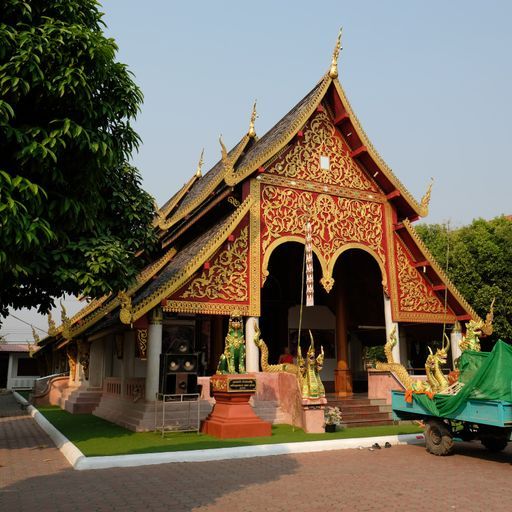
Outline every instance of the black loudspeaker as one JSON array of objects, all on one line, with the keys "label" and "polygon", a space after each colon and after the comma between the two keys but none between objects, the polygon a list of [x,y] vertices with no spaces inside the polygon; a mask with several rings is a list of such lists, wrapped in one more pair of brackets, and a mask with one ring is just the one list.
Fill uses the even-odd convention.
[{"label": "black loudspeaker", "polygon": [[161,354],[161,388],[160,392],[166,394],[176,394],[197,393],[198,354],[194,353],[174,353],[172,354]]},{"label": "black loudspeaker", "polygon": [[180,394],[197,393],[197,374],[183,373],[174,373],[165,375],[164,384],[164,394]]}]

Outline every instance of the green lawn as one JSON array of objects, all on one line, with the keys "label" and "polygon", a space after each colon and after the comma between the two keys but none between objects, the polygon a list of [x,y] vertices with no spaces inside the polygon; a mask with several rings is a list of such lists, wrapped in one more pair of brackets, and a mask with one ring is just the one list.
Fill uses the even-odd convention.
[{"label": "green lawn", "polygon": [[158,433],[151,432],[137,433],[130,431],[90,414],[77,414],[73,415],[56,407],[42,407],[38,410],[60,431],[87,456],[98,456],[205,449],[309,441],[367,437],[402,434],[418,433],[422,430],[414,425],[363,427],[345,429],[334,433],[308,434],[299,429],[294,429],[288,425],[272,426],[272,435],[268,437],[246,438],[231,440],[219,440],[208,435],[193,433],[166,433],[164,438]]}]

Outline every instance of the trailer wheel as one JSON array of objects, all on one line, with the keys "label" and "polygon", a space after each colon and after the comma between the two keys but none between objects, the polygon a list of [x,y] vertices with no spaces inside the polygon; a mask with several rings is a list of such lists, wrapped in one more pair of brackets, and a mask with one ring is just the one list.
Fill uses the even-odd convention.
[{"label": "trailer wheel", "polygon": [[429,453],[439,456],[443,456],[450,455],[453,450],[453,439],[451,430],[442,420],[436,419],[430,419],[426,421],[424,435],[425,433],[426,449]]},{"label": "trailer wheel", "polygon": [[492,452],[498,452],[503,450],[507,446],[510,436],[510,430],[504,428],[488,426],[480,426],[480,438],[481,442],[485,447],[488,450]]}]

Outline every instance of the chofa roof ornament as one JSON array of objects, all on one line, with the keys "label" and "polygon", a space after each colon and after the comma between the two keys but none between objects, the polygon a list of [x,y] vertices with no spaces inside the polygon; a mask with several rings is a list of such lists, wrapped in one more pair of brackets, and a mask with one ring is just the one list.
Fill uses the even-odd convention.
[{"label": "chofa roof ornament", "polygon": [[338,77],[338,60],[339,54],[342,49],[341,40],[342,32],[343,28],[341,27],[339,31],[335,47],[333,51],[331,65],[330,69],[328,74],[330,78],[335,79]]}]

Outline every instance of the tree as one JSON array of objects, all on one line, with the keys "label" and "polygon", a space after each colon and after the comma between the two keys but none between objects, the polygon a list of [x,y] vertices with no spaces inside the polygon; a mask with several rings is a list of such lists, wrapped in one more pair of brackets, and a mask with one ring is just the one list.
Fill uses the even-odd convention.
[{"label": "tree", "polygon": [[418,225],[417,230],[440,265],[445,268],[447,256],[447,245],[449,255],[447,273],[454,283],[480,316],[484,319],[492,300],[496,298],[494,309],[494,330],[491,340],[512,340],[512,221],[503,216],[489,221],[481,219],[474,220],[470,225],[454,230],[448,230],[443,225]]},{"label": "tree", "polygon": [[41,313],[53,306],[53,298],[65,293],[95,296],[125,288],[134,277],[144,258],[134,258],[134,254],[151,247],[154,239],[151,227],[153,204],[152,197],[141,189],[139,172],[128,163],[132,152],[138,148],[139,138],[129,123],[135,118],[142,101],[142,95],[126,66],[115,60],[117,45],[103,34],[102,14],[96,0],[3,0],[0,14],[0,315],[6,315],[8,305],[16,308],[38,306]]}]

